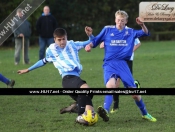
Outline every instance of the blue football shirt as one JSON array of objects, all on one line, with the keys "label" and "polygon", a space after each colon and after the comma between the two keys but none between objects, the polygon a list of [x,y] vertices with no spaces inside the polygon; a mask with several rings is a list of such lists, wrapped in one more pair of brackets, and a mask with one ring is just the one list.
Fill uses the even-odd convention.
[{"label": "blue football shirt", "polygon": [[104,62],[108,61],[123,60],[128,60],[130,59],[133,52],[134,43],[135,39],[144,36],[149,36],[149,33],[147,34],[141,30],[135,30],[131,28],[126,27],[122,30],[118,30],[115,25],[111,25],[113,26],[105,26],[99,34],[95,37],[94,37],[92,42],[93,44],[93,48],[94,48],[100,43],[103,41],[104,41]]}]

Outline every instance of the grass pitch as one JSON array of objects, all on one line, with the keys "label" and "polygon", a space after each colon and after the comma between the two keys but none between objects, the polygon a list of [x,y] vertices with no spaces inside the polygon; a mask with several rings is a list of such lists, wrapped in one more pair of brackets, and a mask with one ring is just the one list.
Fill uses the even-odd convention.
[{"label": "grass pitch", "polygon": [[[99,116],[99,121],[94,126],[88,127],[82,126],[78,124],[73,124],[77,114],[67,114],[59,115],[59,109],[68,105],[73,101],[67,96],[51,96],[25,96],[23,95],[19,96],[0,96],[1,103],[0,104],[0,131],[5,132],[70,132],[74,131],[79,132],[85,131],[90,132],[112,132],[116,131],[123,132],[170,132],[174,131],[174,122],[175,118],[174,111],[175,107],[174,103],[174,96],[165,95],[167,96],[158,95],[160,96],[142,96],[147,108],[148,112],[152,115],[157,118],[158,122],[154,123],[143,120],[137,107],[132,99],[130,95],[120,95],[120,110],[114,115],[110,115],[110,122],[103,122]],[[143,42],[140,48],[135,52],[134,67],[134,78],[139,80],[141,84],[141,87],[150,88],[175,88],[174,75],[175,67],[173,62],[175,57],[174,50],[174,41],[164,41],[162,42]],[[56,68],[52,64],[48,64],[45,66],[23,75],[18,75],[16,70],[27,68],[35,63],[38,59],[38,47],[31,47],[29,52],[30,60],[30,65],[23,65],[22,62],[17,66],[14,65],[14,47],[8,48],[0,47],[0,72],[5,76],[16,80],[15,88],[61,88],[61,78]],[[79,52],[80,59],[83,66],[83,71],[81,75],[82,79],[85,79],[89,85],[94,88],[104,88],[102,66],[103,50],[96,48],[92,52],[88,53],[83,50]],[[94,106],[95,108],[103,104],[104,96],[100,95],[93,97]],[[6,85],[0,82],[0,88],[6,87]],[[120,87],[123,87],[122,83]]]}]

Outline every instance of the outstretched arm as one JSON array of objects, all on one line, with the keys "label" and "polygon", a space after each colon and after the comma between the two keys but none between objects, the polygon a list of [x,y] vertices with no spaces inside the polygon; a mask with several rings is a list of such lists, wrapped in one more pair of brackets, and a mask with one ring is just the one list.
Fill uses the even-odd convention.
[{"label": "outstretched arm", "polygon": [[136,20],[137,24],[141,26],[143,31],[147,34],[148,34],[148,30],[144,23],[144,22],[141,21],[139,17],[137,17]]},{"label": "outstretched arm", "polygon": [[44,66],[47,62],[45,58],[42,60],[40,60],[37,62],[32,66],[27,69],[19,70],[18,69],[17,73],[20,74],[28,73],[28,72],[40,67]]}]

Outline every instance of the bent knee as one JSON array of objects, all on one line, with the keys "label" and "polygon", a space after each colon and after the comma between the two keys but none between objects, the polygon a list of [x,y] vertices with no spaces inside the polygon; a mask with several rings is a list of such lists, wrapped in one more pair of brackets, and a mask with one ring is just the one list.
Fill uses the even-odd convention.
[{"label": "bent knee", "polygon": [[79,87],[82,88],[89,88],[88,84],[84,83],[86,84],[83,84]]}]

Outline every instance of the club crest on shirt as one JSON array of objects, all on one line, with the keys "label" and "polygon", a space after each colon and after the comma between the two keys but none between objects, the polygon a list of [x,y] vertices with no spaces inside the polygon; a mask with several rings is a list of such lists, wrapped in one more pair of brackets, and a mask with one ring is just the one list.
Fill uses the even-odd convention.
[{"label": "club crest on shirt", "polygon": [[72,48],[70,46],[69,49],[70,53],[72,53]]},{"label": "club crest on shirt", "polygon": [[129,30],[126,30],[124,36],[129,36],[130,35],[128,31]]}]

